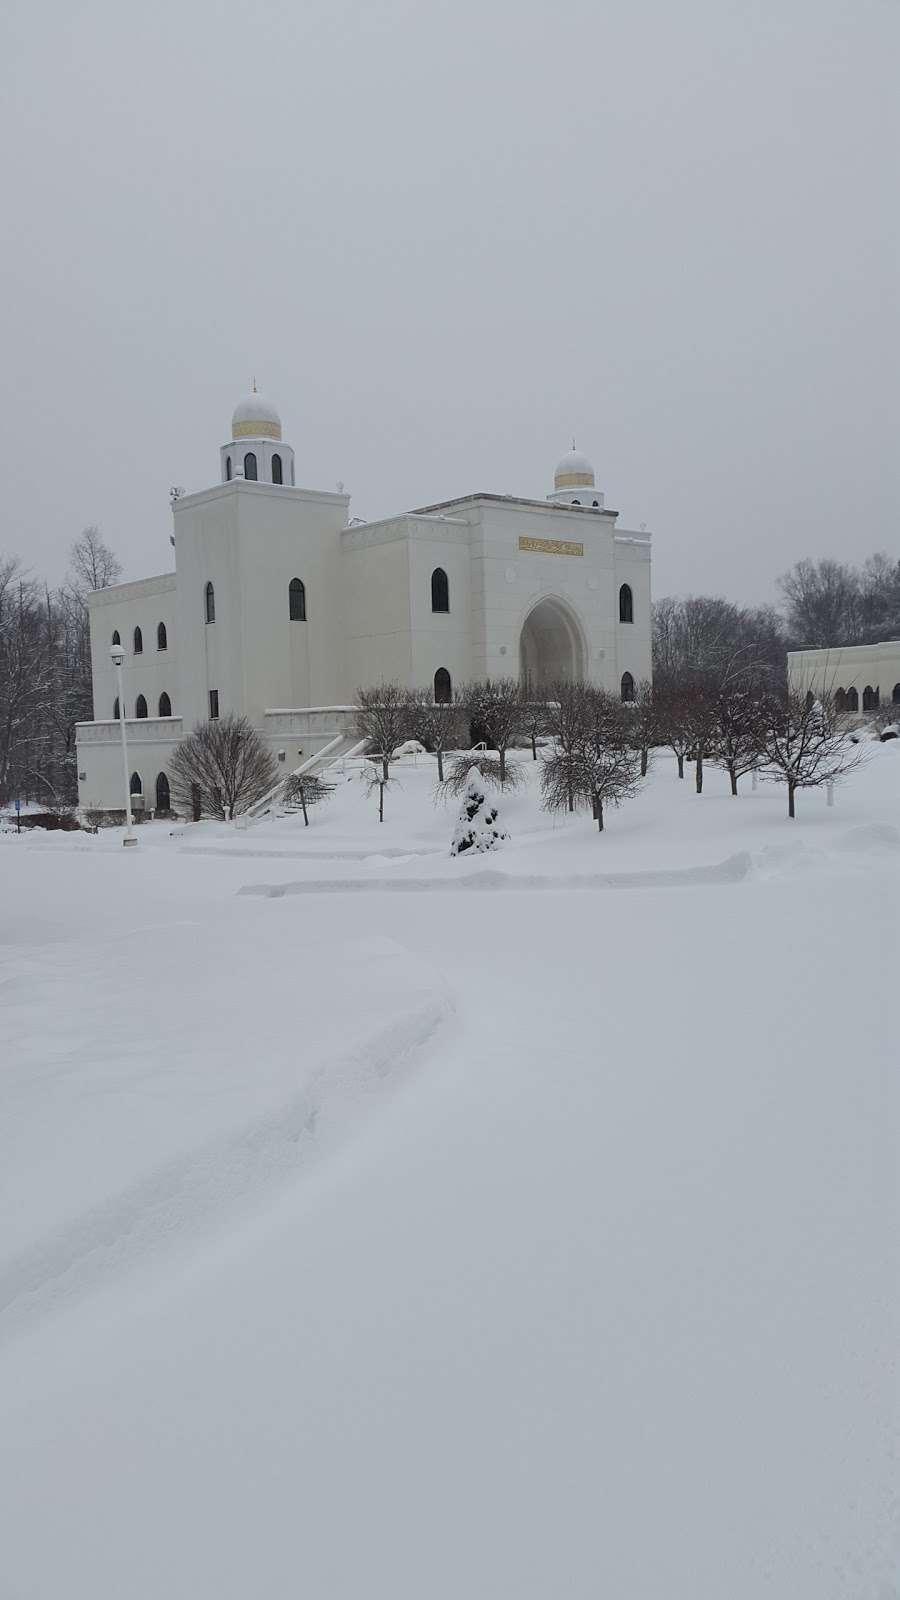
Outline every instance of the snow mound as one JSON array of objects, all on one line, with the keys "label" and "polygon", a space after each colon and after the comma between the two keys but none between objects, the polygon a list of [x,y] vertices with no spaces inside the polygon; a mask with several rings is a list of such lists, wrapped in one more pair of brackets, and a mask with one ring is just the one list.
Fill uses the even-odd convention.
[{"label": "snow mound", "polygon": [[835,848],[843,852],[893,856],[900,850],[900,828],[887,822],[873,822],[852,828],[842,835],[835,843]]}]

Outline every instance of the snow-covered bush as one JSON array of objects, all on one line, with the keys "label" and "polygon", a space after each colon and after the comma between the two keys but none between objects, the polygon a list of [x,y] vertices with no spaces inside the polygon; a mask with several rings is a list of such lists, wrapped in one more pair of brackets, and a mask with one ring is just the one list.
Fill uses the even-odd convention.
[{"label": "snow-covered bush", "polygon": [[485,786],[478,767],[472,767],[469,773],[463,804],[458,819],[451,846],[451,855],[459,855],[468,851],[483,852],[495,849],[509,835],[500,827],[497,807],[486,799]]}]

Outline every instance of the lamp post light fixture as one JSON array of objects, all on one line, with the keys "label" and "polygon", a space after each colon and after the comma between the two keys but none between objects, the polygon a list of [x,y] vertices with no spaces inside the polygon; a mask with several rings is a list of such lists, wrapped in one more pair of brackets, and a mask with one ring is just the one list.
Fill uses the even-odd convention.
[{"label": "lamp post light fixture", "polygon": [[127,824],[123,842],[124,846],[135,846],[138,842],[133,826],[128,756],[122,667],[125,653],[121,644],[113,644],[110,650],[111,659],[116,669],[117,677],[119,716],[123,763]]}]

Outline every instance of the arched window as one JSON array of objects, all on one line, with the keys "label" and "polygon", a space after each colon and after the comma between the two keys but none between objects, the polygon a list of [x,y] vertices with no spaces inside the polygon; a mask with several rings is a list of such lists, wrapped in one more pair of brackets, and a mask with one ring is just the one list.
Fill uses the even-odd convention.
[{"label": "arched window", "polygon": [[863,695],[863,711],[869,711],[876,709],[878,704],[878,695],[876,690],[868,685],[864,688]]},{"label": "arched window", "polygon": [[157,632],[157,649],[161,651],[167,649],[167,631],[165,623],[161,621],[158,625]]},{"label": "arched window", "polygon": [[148,715],[148,709],[146,699],[142,693],[137,698],[135,706],[135,716],[139,719],[145,719]]},{"label": "arched window", "polygon": [[112,646],[121,645],[121,640],[119,631],[115,630],[113,633],[111,642]]},{"label": "arched window", "polygon": [[443,568],[439,567],[433,570],[431,581],[432,613],[449,613],[449,584],[446,572]]},{"label": "arched window", "polygon": [[114,702],[113,719],[117,721],[120,719],[120,702],[117,695]]},{"label": "arched window", "polygon": [[133,641],[133,650],[134,654],[142,653],[143,649],[142,631],[139,626],[134,628]]},{"label": "arched window", "polygon": [[161,813],[168,812],[170,808],[170,792],[168,779],[164,772],[160,772],[157,777],[156,784],[156,812]]},{"label": "arched window", "polygon": [[226,458],[226,481],[231,481],[232,477],[232,460],[230,454]]},{"label": "arched window", "polygon": [[258,481],[257,459],[255,453],[251,452],[247,452],[244,457],[244,474],[245,480],[252,481]]},{"label": "arched window", "polygon": [[142,782],[139,774],[136,771],[131,774],[129,787],[131,795],[137,795],[139,796],[143,794]]},{"label": "arched window", "polygon": [[305,586],[301,580],[295,577],[289,583],[289,620],[306,620]]},{"label": "arched window", "polygon": [[811,710],[815,703],[815,697],[811,689],[806,692],[805,703],[806,709]]},{"label": "arched window", "polygon": [[900,704],[900,681],[894,685],[892,693],[892,704]]},{"label": "arched window", "polygon": [[574,506],[580,506],[581,504],[580,499],[573,499],[570,503]]},{"label": "arched window", "polygon": [[621,698],[622,702],[633,702],[635,690],[633,675],[626,671],[622,676],[621,681]]},{"label": "arched window", "polygon": [[630,586],[626,583],[621,585],[619,592],[619,622],[632,624],[634,620],[633,609],[633,594]]},{"label": "arched window", "polygon": [[838,688],[835,693],[835,709],[838,714],[842,714],[846,712],[847,706],[847,697],[843,688]]},{"label": "arched window", "polygon": [[592,503],[592,508],[599,508],[599,501],[595,499]]},{"label": "arched window", "polygon": [[857,712],[859,708],[858,690],[854,687],[848,690],[847,695],[847,709],[851,712]]},{"label": "arched window", "polygon": [[283,485],[283,472],[282,459],[280,455],[276,453],[272,455],[272,483],[278,485]]},{"label": "arched window", "polygon": [[441,667],[434,673],[434,703],[439,704],[449,704],[452,700],[452,687],[450,673],[446,668]]},{"label": "arched window", "polygon": [[212,582],[208,582],[205,588],[205,619],[207,624],[215,623],[215,602],[214,587]]},{"label": "arched window", "polygon": [[172,713],[171,702],[168,693],[164,691],[159,697],[158,712],[158,717],[171,717]]}]

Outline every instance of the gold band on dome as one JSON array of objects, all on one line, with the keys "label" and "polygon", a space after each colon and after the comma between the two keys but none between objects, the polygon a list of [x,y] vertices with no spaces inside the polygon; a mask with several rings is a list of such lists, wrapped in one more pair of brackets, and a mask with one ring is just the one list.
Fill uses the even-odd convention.
[{"label": "gold band on dome", "polygon": [[256,421],[241,421],[232,425],[232,439],[266,437],[281,441],[282,433],[280,424],[266,420],[258,420]]},{"label": "gold band on dome", "polygon": [[561,489],[571,487],[594,487],[594,473],[573,472],[570,473],[555,474],[555,489]]}]

